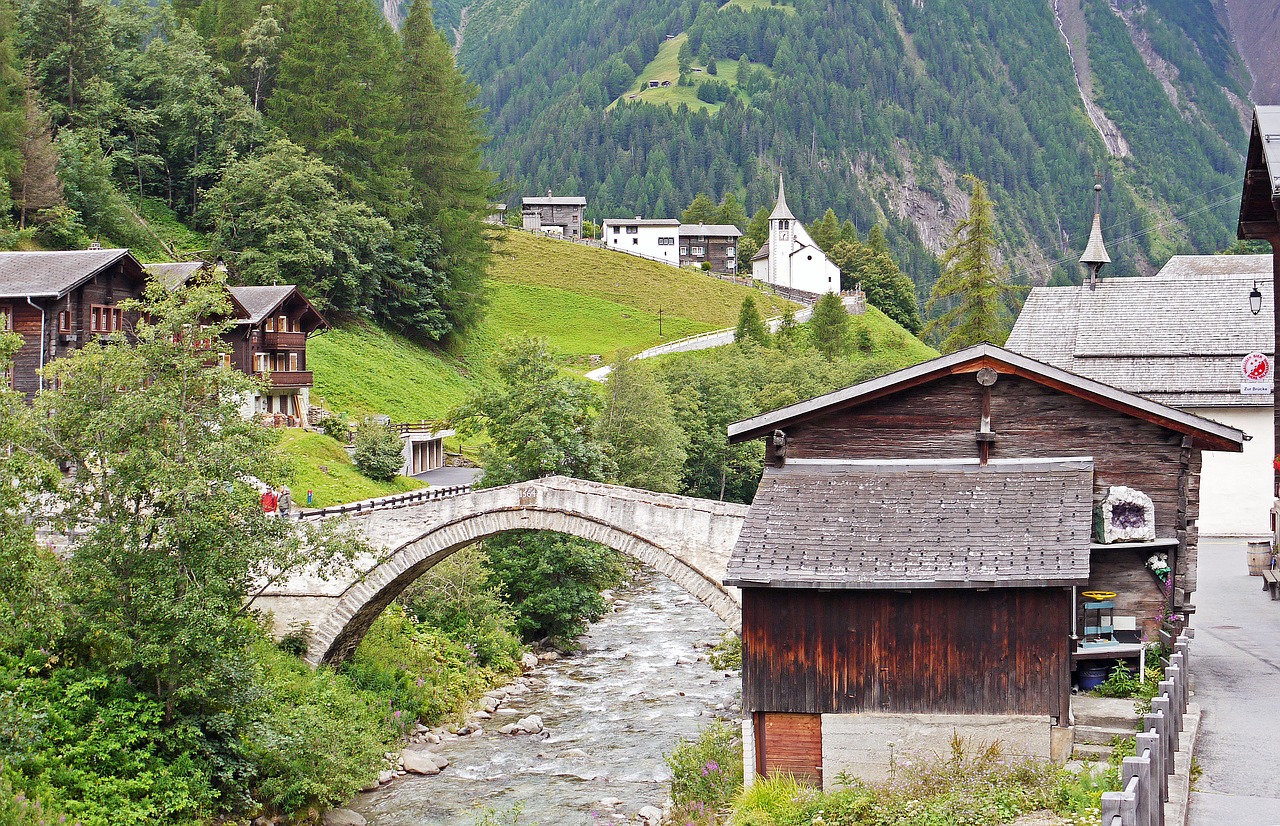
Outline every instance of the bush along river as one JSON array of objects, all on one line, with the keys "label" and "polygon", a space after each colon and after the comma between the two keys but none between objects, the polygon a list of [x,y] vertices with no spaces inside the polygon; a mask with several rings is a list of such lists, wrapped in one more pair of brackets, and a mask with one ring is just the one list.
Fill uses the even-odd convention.
[{"label": "bush along river", "polygon": [[650,572],[638,574],[635,587],[615,602],[614,609],[580,638],[580,652],[544,660],[508,687],[492,691],[462,728],[420,733],[406,751],[406,762],[440,757],[449,764],[433,776],[408,774],[362,795],[348,805],[372,826],[433,826],[437,824],[470,824],[489,812],[506,813],[520,806],[519,824],[657,823],[667,797],[670,774],[662,758],[683,737],[690,738],[717,716],[739,719],[740,678],[737,672],[714,671],[707,660],[707,649],[720,639],[726,628],[712,612],[665,577]]}]

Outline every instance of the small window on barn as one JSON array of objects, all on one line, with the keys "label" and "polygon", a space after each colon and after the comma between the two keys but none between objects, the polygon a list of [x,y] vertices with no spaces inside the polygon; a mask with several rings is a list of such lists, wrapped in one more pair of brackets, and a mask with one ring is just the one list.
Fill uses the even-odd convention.
[{"label": "small window on barn", "polygon": [[13,327],[12,313],[13,313],[11,306],[0,306],[0,331],[11,331]]},{"label": "small window on barn", "polygon": [[104,332],[103,321],[103,307],[95,305],[91,307],[91,332]]},{"label": "small window on barn", "polygon": [[288,318],[283,315],[278,317],[277,329],[281,332],[289,332],[289,325]]},{"label": "small window on barn", "polygon": [[695,246],[691,248],[693,256],[699,257],[703,256],[704,252],[703,247],[699,246]]},{"label": "small window on barn", "polygon": [[275,332],[275,319],[270,317],[266,319],[265,328],[266,332]]},{"label": "small window on barn", "polygon": [[221,357],[221,365],[228,369],[232,369],[232,359],[231,354],[227,353],[223,353]]},{"label": "small window on barn", "polygon": [[119,331],[123,330],[123,312],[121,308],[112,308],[110,312],[111,326],[111,331]]},{"label": "small window on barn", "polygon": [[71,315],[70,311],[63,310],[59,312],[58,321],[58,328],[60,333],[70,333],[72,329]]},{"label": "small window on barn", "polygon": [[684,256],[688,255],[688,248],[686,247],[681,247],[680,250],[680,256]]}]

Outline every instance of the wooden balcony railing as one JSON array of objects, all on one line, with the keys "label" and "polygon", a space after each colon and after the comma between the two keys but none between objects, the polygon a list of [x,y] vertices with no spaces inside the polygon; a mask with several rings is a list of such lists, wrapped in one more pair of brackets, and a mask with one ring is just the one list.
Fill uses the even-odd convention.
[{"label": "wooden balcony railing", "polygon": [[266,331],[263,335],[263,348],[270,350],[300,350],[305,349],[307,334],[303,332],[278,332]]},{"label": "wooden balcony railing", "polygon": [[256,373],[258,377],[270,382],[273,389],[287,389],[309,387],[313,386],[313,375],[311,371],[272,371]]}]

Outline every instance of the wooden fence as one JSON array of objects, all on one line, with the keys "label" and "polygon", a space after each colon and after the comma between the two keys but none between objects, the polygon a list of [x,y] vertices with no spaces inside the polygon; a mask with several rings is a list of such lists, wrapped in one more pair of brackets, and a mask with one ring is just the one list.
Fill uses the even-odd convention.
[{"label": "wooden fence", "polygon": [[380,510],[410,506],[472,492],[472,485],[456,485],[444,487],[433,487],[341,505],[296,512],[296,518],[300,520],[319,519],[337,516],[360,514]]},{"label": "wooden fence", "polygon": [[1144,731],[1136,736],[1136,756],[1123,759],[1120,773],[1122,791],[1103,793],[1101,801],[1101,826],[1165,826],[1165,804],[1169,799],[1169,779],[1174,773],[1174,760],[1179,748],[1179,735],[1184,729],[1184,716],[1188,705],[1189,642],[1195,631],[1187,629],[1175,641],[1165,669],[1166,679],[1158,683],[1158,696],[1152,700],[1152,712],[1143,716]]}]

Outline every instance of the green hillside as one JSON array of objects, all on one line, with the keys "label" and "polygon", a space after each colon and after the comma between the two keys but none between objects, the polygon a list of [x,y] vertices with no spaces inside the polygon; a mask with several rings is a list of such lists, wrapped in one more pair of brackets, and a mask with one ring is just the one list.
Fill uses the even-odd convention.
[{"label": "green hillside", "polygon": [[484,374],[486,354],[506,335],[545,337],[563,358],[566,368],[580,373],[615,359],[621,350],[638,351],[671,340],[734,325],[744,296],[753,295],[766,317],[782,313],[782,299],[709,276],[606,250],[511,231],[506,234],[490,272],[489,304],[484,319],[449,352],[426,347],[374,327],[350,324],[314,337],[309,344],[309,364],[315,375],[315,395],[327,409],[361,415],[381,412],[400,422],[441,418],[473,391]]}]

